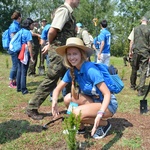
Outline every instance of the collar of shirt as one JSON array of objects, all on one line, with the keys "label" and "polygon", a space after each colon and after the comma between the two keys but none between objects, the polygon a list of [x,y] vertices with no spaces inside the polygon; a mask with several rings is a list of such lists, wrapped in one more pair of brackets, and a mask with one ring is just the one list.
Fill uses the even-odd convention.
[{"label": "collar of shirt", "polygon": [[21,25],[20,24],[17,20],[13,20],[13,23],[17,24]]},{"label": "collar of shirt", "polygon": [[72,12],[73,14],[73,9],[72,8],[69,4],[65,2],[64,5],[67,7],[71,14]]}]

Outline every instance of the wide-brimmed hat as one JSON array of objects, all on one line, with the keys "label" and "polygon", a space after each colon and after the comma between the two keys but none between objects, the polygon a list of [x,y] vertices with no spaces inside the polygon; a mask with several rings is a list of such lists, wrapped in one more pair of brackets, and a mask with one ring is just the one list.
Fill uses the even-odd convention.
[{"label": "wide-brimmed hat", "polygon": [[89,57],[92,55],[93,51],[91,48],[84,46],[83,42],[80,38],[74,37],[70,37],[72,38],[68,38],[66,42],[66,45],[58,47],[56,50],[56,51],[59,55],[64,56],[66,52],[66,49],[72,47],[76,47],[84,51],[86,51],[84,52],[88,55],[86,56]]}]

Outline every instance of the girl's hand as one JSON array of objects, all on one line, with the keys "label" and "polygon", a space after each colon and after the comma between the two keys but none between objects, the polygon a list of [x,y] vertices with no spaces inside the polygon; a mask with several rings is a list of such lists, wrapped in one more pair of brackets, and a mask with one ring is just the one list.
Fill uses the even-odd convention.
[{"label": "girl's hand", "polygon": [[91,136],[93,136],[96,131],[96,130],[100,123],[101,117],[98,115],[97,115],[94,122],[94,125],[91,132]]},{"label": "girl's hand", "polygon": [[54,117],[54,118],[58,116],[59,114],[57,103],[53,102],[52,105],[52,114]]}]

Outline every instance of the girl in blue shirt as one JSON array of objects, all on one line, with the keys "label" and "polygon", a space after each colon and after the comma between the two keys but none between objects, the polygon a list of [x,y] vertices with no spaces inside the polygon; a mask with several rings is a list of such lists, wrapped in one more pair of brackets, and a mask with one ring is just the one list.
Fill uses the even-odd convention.
[{"label": "girl in blue shirt", "polygon": [[18,32],[22,32],[20,34],[22,35],[21,39],[22,45],[25,44],[25,48],[29,51],[27,51],[27,55],[28,59],[26,64],[22,62],[19,59],[18,63],[17,78],[17,92],[22,92],[22,94],[27,94],[28,92],[28,90],[26,86],[26,80],[27,72],[29,64],[30,59],[33,63],[34,61],[33,62],[32,51],[32,34],[30,30],[33,30],[34,26],[33,23],[34,23],[32,19],[31,18],[27,18],[27,19],[23,21],[22,25],[22,29]]},{"label": "girl in blue shirt", "polygon": [[[87,47],[85,47],[81,39],[72,37],[68,39],[65,46],[62,46],[56,49],[56,52],[61,55],[64,56],[64,63],[67,68],[69,68],[68,70],[53,92],[52,113],[54,117],[58,115],[59,113],[57,103],[58,97],[61,90],[70,82],[72,82],[72,84],[71,93],[67,94],[64,98],[64,102],[67,108],[68,108],[70,102],[74,102],[78,104],[78,107],[74,108],[72,112],[78,115],[79,115],[81,111],[81,122],[80,129],[77,133],[84,133],[85,129],[84,124],[94,124],[91,134],[95,139],[99,139],[104,137],[107,133],[111,127],[111,125],[106,119],[113,116],[117,109],[118,105],[116,99],[116,97],[112,94],[110,92],[105,83],[102,75],[100,71],[94,64],[95,63],[89,62],[87,61],[87,57],[89,57],[92,53],[94,51]],[[76,83],[77,84],[78,84],[80,92],[76,93],[75,88]],[[105,117],[105,120],[101,119]]]},{"label": "girl in blue shirt", "polygon": [[[10,71],[9,80],[10,80],[9,87],[14,88],[16,88],[16,83],[17,67],[18,60],[17,56],[19,56],[15,53],[12,53],[9,49],[8,52],[11,56],[12,63],[12,67]],[[11,40],[13,37],[20,29],[21,16],[20,12],[16,11],[15,11],[11,17],[12,20],[13,18],[13,21],[9,27],[9,34]]]}]

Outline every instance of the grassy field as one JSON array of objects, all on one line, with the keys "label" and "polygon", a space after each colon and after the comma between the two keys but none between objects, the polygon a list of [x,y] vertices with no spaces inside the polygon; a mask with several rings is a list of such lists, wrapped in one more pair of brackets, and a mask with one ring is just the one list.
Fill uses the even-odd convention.
[{"label": "grassy field", "polygon": [[[54,150],[66,150],[66,145],[62,131],[61,122],[59,122],[53,126],[48,128],[48,130],[44,131],[42,129],[42,125],[46,123],[50,120],[50,117],[46,117],[40,121],[35,121],[27,117],[25,113],[25,109],[29,100],[34,93],[37,87],[41,82],[44,78],[44,76],[30,77],[27,78],[27,87],[29,90],[30,94],[24,95],[16,92],[16,90],[8,87],[9,81],[9,73],[11,66],[10,55],[0,54],[0,112],[0,150]],[[119,74],[123,79],[125,86],[122,92],[116,95],[119,105],[118,110],[116,114],[111,121],[113,127],[112,128],[108,136],[101,140],[95,140],[89,137],[77,137],[77,139],[88,143],[87,150],[91,150],[108,149],[113,150],[120,149],[129,150],[138,149],[147,150],[150,146],[150,133],[148,133],[150,130],[150,114],[149,112],[145,114],[141,115],[139,110],[140,100],[144,97],[138,97],[136,91],[132,91],[129,87],[130,87],[129,80],[131,69],[130,65],[124,67],[123,60],[122,58],[111,57],[111,64],[115,65],[119,70]],[[42,105],[39,112],[44,112],[46,113],[51,111],[51,102],[49,102],[49,96]],[[148,102],[148,107],[150,104],[150,93],[147,98]],[[63,108],[63,103],[61,100],[58,105]],[[149,78],[147,78],[146,83],[146,87],[148,86]],[[59,132],[53,132],[57,130]]]}]

